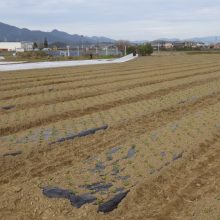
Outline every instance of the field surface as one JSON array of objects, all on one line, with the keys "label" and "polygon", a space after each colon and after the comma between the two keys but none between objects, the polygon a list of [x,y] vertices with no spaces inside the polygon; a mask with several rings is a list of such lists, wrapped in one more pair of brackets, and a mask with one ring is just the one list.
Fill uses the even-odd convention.
[{"label": "field surface", "polygon": [[[124,219],[128,220],[141,219],[165,219],[220,220],[220,55],[215,54],[209,55],[182,55],[142,57],[126,63],[99,65],[80,67],[4,72],[0,72],[0,220],[59,219]],[[118,196],[124,195],[123,199],[115,205],[118,207],[104,214],[102,207]],[[77,208],[76,202],[83,198],[94,200]],[[44,192],[53,192],[57,195],[49,196]],[[73,195],[78,199],[71,200]]]}]

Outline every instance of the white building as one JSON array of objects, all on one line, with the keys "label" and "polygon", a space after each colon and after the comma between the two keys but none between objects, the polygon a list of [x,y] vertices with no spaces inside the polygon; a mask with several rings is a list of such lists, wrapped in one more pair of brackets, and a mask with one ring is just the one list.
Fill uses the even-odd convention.
[{"label": "white building", "polygon": [[164,45],[164,46],[166,49],[170,49],[173,48],[173,44],[170,42],[166,42]]},{"label": "white building", "polygon": [[29,51],[33,50],[33,42],[0,42],[0,51],[19,51],[17,52]]},{"label": "white building", "polygon": [[24,41],[22,42],[21,43],[21,48],[25,50],[23,51],[32,51],[33,49],[33,47],[34,43],[32,42],[28,42]]}]

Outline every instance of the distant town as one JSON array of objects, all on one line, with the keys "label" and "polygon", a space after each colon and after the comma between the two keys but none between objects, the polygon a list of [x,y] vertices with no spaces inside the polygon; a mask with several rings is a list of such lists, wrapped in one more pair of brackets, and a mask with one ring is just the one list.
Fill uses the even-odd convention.
[{"label": "distant town", "polygon": [[[11,52],[20,53],[30,51],[43,51],[51,55],[58,56],[79,56],[88,54],[92,53],[102,55],[121,55],[125,53],[129,52],[129,48],[137,46],[141,43],[135,43],[127,41],[116,41],[113,43],[87,44],[89,43],[82,44],[77,46],[70,46],[64,43],[59,43],[61,42],[49,44],[46,38],[43,43],[39,44],[35,42],[24,41],[18,42],[0,42],[0,52]],[[202,42],[186,41],[172,41],[157,40],[149,42],[152,46],[155,51],[175,51],[206,50],[220,50],[220,43],[212,44],[207,44]]]}]

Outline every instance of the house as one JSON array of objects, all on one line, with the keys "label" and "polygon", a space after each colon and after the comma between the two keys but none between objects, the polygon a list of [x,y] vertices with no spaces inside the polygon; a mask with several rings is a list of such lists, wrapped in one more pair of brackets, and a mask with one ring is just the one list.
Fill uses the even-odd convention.
[{"label": "house", "polygon": [[187,41],[185,43],[185,47],[188,48],[201,48],[205,47],[205,44],[202,42]]},{"label": "house", "polygon": [[185,48],[185,42],[180,41],[177,41],[173,42],[174,49],[175,48]]},{"label": "house", "polygon": [[164,44],[164,48],[169,49],[173,48],[173,43],[169,42],[167,42]]},{"label": "house", "polygon": [[205,48],[206,46],[206,44],[202,42],[197,42],[195,45],[196,48]]},{"label": "house", "polygon": [[214,49],[220,49],[220,43],[218,43],[214,45]]},{"label": "house", "polygon": [[195,48],[193,49],[198,48],[204,48],[205,46],[205,44],[201,42],[187,41],[175,41],[177,42],[173,42],[173,46],[176,48],[180,49],[181,48]]},{"label": "house", "polygon": [[155,40],[157,41],[152,41],[151,43],[152,47],[156,50],[161,49],[172,49],[173,47],[173,43],[169,41],[159,40]]},{"label": "house", "polygon": [[157,50],[165,47],[165,44],[166,42],[162,40],[154,40],[156,41],[152,41],[151,44],[154,50]]},{"label": "house", "polygon": [[20,52],[29,51],[33,50],[33,42],[0,42],[0,51],[15,51]]}]

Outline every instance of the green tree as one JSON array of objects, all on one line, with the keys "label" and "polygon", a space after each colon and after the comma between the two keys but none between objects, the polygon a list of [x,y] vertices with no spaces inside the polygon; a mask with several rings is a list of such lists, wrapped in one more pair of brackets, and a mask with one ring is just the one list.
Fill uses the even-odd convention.
[{"label": "green tree", "polygon": [[48,48],[48,42],[46,37],[44,40],[44,48]]},{"label": "green tree", "polygon": [[146,55],[150,56],[153,52],[153,48],[151,44],[150,43],[146,43],[146,44],[139,45],[138,50],[138,51],[141,56],[146,56]]},{"label": "green tree", "polygon": [[129,45],[127,48],[127,54],[130,54],[136,52],[137,48],[135,45]]}]

